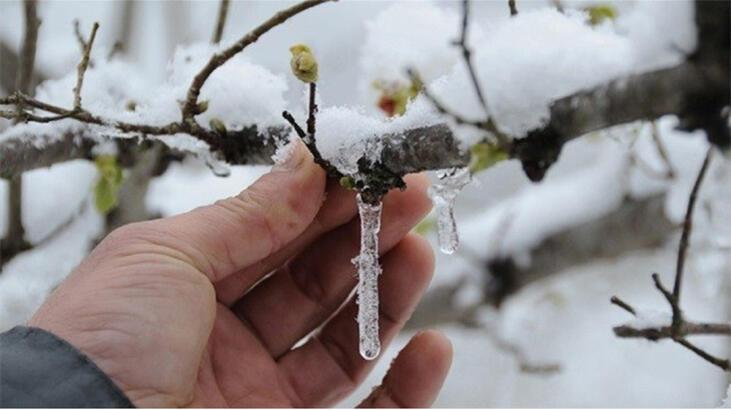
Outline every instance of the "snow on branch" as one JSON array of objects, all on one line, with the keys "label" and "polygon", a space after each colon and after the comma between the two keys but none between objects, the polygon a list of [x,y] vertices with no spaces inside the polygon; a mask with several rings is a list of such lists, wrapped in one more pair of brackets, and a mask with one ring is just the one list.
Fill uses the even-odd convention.
[{"label": "snow on branch", "polygon": [[[686,63],[677,67],[636,75],[613,81],[599,87],[557,100],[551,107],[550,121],[544,126],[532,131],[524,138],[513,140],[510,152],[511,157],[521,161],[526,172],[531,179],[539,181],[557,158],[563,145],[572,139],[596,130],[639,120],[647,120],[682,112],[684,106],[683,89],[696,90],[704,85],[692,63]],[[460,149],[459,142],[445,123],[411,129],[396,135],[374,135],[373,139],[381,139],[385,145],[379,165],[399,175],[425,170],[468,166],[469,154]],[[42,144],[43,136],[23,135],[0,141],[0,175],[5,176],[73,159],[90,157],[93,145],[88,142],[99,139],[93,129],[85,128],[60,140]],[[221,158],[234,165],[270,163],[269,153],[274,151],[275,143],[287,133],[286,127],[268,127],[259,136],[251,135],[256,126],[229,132],[220,139],[214,132],[201,127],[189,132],[204,140],[214,142],[212,149],[220,154]],[[147,135],[168,135],[183,131],[183,126],[177,122],[162,127],[109,121],[86,112],[76,113],[19,95],[0,99],[0,103],[14,103],[22,101],[34,107],[90,124],[108,125],[125,132]],[[55,147],[73,140],[81,147]],[[46,153],[25,151],[40,151],[46,149],[50,152]],[[261,142],[252,145],[258,137]]]},{"label": "snow on branch", "polygon": [[[679,66],[625,77],[557,100],[551,105],[549,119],[543,126],[529,131],[525,137],[513,139],[507,148],[511,158],[520,160],[529,179],[536,181],[541,180],[550,166],[557,160],[563,144],[572,139],[596,130],[639,120],[651,120],[669,114],[680,116],[683,127],[690,129],[711,127],[704,119],[719,106],[728,105],[728,97],[718,90],[728,90],[728,76],[719,74],[728,62],[722,55],[729,49],[717,48],[716,53],[704,52],[710,47],[705,44],[689,60]],[[36,109],[89,124],[113,128],[128,134],[144,136],[169,135],[185,133],[207,143],[216,156],[234,165],[270,163],[269,154],[288,131],[286,125],[259,127],[252,125],[236,130],[226,130],[225,134],[198,125],[194,118],[201,88],[212,72],[264,33],[297,13],[321,3],[326,0],[311,0],[296,5],[279,13],[223,51],[214,55],[193,80],[188,90],[181,121],[157,126],[114,121],[83,111],[69,110],[18,94],[0,100],[0,104],[25,104]],[[381,141],[385,146],[379,161],[373,161],[368,172],[402,175],[412,172],[467,166],[470,156],[460,146],[460,141],[445,124],[433,124],[386,135],[373,135],[371,139]],[[56,141],[49,136],[20,135],[0,141],[0,175],[5,176],[71,159],[90,157],[91,140],[98,140],[98,129],[80,127]],[[729,21],[708,17],[711,13],[700,9],[729,7],[726,2],[699,2],[698,22],[700,35],[715,32],[704,25],[714,25],[721,30]],[[711,139],[719,145],[728,144],[727,127],[723,136],[716,131]],[[63,141],[72,141],[82,146],[63,149],[55,146]],[[51,143],[45,147],[50,153],[24,152],[40,150],[44,138]],[[47,118],[30,115],[28,121],[47,121]],[[0,112],[1,116],[9,116],[10,112]],[[723,42],[723,36],[714,39]]]}]

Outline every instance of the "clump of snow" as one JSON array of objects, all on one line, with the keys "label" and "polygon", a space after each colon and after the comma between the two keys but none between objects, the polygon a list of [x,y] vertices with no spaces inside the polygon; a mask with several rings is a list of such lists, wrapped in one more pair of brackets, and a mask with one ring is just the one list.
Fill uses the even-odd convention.
[{"label": "clump of snow", "polygon": [[[274,74],[265,68],[248,61],[245,56],[238,54],[214,71],[202,87],[198,102],[208,101],[208,110],[196,118],[206,127],[210,119],[216,118],[233,127],[255,123],[263,126],[281,123],[281,113],[286,104],[283,96],[287,89],[287,84],[283,76]],[[178,47],[168,66],[168,81],[158,89],[152,92],[139,110],[146,120],[160,125],[179,120],[181,115],[179,101],[184,101],[189,87],[194,77],[207,63],[218,48],[209,44],[199,43],[191,45]]]},{"label": "clump of snow", "polygon": [[358,172],[357,161],[363,157],[372,162],[376,161],[380,158],[382,143],[380,137],[397,134],[409,129],[432,125],[440,119],[434,115],[433,109],[424,98],[418,98],[408,106],[407,111],[403,116],[390,119],[385,119],[367,115],[363,109],[340,107],[329,107],[322,110],[318,113],[316,138],[317,146],[324,158],[328,159],[343,173],[352,175]]},{"label": "clump of snow", "polygon": [[474,253],[488,259],[499,256],[510,255],[517,256],[539,244],[544,238],[568,228],[599,218],[617,208],[623,201],[627,192],[628,160],[621,147],[612,141],[603,142],[605,149],[605,155],[598,159],[597,165],[576,172],[569,176],[555,180],[549,184],[528,185],[522,191],[460,225],[460,236],[463,240],[464,245]]},{"label": "clump of snow", "polygon": [[[359,92],[368,105],[373,105],[376,93],[372,83],[377,81],[392,84],[410,84],[405,72],[408,67],[417,68],[425,82],[431,81],[449,72],[451,68],[460,58],[460,50],[451,44],[459,36],[461,24],[461,15],[456,10],[442,8],[431,2],[396,2],[383,10],[371,20],[365,22],[366,38],[361,53],[359,64],[361,74],[359,78]],[[474,41],[482,36],[482,30],[479,25],[472,24],[469,35]]]},{"label": "clump of snow", "polygon": [[727,389],[725,398],[723,399],[721,403],[720,408],[731,408],[731,384]]},{"label": "clump of snow", "polygon": [[688,54],[694,50],[697,42],[697,33],[694,20],[694,2],[689,0],[676,0],[672,1],[636,1],[626,13],[619,12],[616,22],[617,31],[627,36],[632,43],[634,57],[639,69],[653,69],[680,63]]},{"label": "clump of snow", "polygon": [[277,141],[277,148],[275,152],[272,157],[273,162],[278,165],[284,163],[290,159],[294,153],[295,150],[298,143],[297,137],[294,133],[290,132],[285,139],[281,141]]},{"label": "clump of snow", "polygon": [[[606,30],[593,28],[586,24],[584,14],[573,12],[562,13],[550,8],[521,13],[517,17],[505,20],[487,32],[484,40],[479,43],[472,43],[474,54],[473,62],[491,113],[502,131],[515,136],[522,136],[528,131],[539,126],[548,119],[550,103],[556,99],[627,73],[634,63],[634,57],[629,40]],[[431,85],[434,93],[442,99],[444,103],[468,118],[484,118],[484,113],[478,101],[464,64],[458,64],[447,77]]]},{"label": "clump of snow", "polygon": [[[146,76],[135,66],[118,60],[108,61],[97,58],[94,66],[87,71],[81,95],[83,108],[94,114],[110,120],[149,125],[164,125],[181,120],[180,108],[192,80],[217,49],[207,44],[195,44],[178,48],[168,67],[168,79],[161,85],[156,87],[142,80]],[[220,120],[228,127],[235,128],[254,123],[262,127],[282,123],[280,111],[287,106],[283,95],[288,87],[283,77],[248,61],[239,54],[219,68],[211,75],[202,88],[198,102],[208,102],[208,109],[196,118],[205,128],[213,117]],[[48,124],[20,124],[2,133],[0,139],[32,134],[49,137],[39,143],[57,138],[65,133],[89,127],[98,132],[100,137],[127,137],[124,133],[111,128],[87,125],[71,119],[65,119]],[[76,69],[59,79],[46,81],[37,88],[36,95],[39,100],[70,109],[73,105],[73,91],[76,81]],[[167,144],[183,151],[203,154],[209,148],[198,139],[182,135],[158,137]]]}]

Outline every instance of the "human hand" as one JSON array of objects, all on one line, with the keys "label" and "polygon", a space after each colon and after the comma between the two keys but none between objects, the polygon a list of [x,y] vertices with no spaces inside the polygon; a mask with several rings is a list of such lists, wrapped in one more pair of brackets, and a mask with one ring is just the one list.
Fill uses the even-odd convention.
[{"label": "human hand", "polygon": [[[299,142],[290,158],[236,197],[174,217],[128,225],[111,233],[51,295],[28,324],[57,334],[86,354],[118,385],[136,406],[254,407],[329,406],[349,395],[375,365],[359,357],[355,301],[348,298],[356,283],[355,270],[350,261],[359,251],[359,225],[353,193],[332,182],[327,187],[326,176]],[[380,244],[383,273],[379,281],[381,342],[386,347],[409,317],[428,284],[433,271],[433,255],[427,241],[408,232],[429,210],[430,202],[424,193],[428,182],[423,176],[407,177],[408,189],[385,196]],[[414,337],[394,361],[382,385],[363,402],[364,407],[428,406],[435,399],[451,363],[451,346],[443,335],[429,330]],[[295,344],[316,329],[314,335],[295,348]]]}]

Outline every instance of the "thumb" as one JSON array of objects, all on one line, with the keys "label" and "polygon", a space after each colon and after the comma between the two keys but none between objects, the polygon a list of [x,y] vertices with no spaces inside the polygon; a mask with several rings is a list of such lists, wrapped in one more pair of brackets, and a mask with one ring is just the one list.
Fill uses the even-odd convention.
[{"label": "thumb", "polygon": [[313,161],[310,153],[299,140],[294,140],[289,156],[237,196],[221,200],[212,205],[198,208],[187,213],[138,225],[131,234],[137,238],[148,239],[182,254],[191,263],[215,282],[252,264],[275,252],[302,233],[313,220],[324,200],[326,179],[324,171]]},{"label": "thumb", "polygon": [[419,333],[413,337],[407,345],[394,360],[381,385],[375,388],[372,392],[358,407],[365,408],[395,408],[428,407],[433,403],[442,387],[451,365],[452,357],[452,344],[441,332],[430,330]]}]

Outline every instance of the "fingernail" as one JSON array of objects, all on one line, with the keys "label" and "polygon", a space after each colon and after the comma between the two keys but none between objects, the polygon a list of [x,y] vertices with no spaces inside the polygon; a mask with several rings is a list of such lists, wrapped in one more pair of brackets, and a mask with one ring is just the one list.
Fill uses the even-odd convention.
[{"label": "fingernail", "polygon": [[305,162],[306,156],[307,158],[305,147],[298,138],[277,150],[275,164],[272,170],[281,171],[293,171],[301,167]]}]

